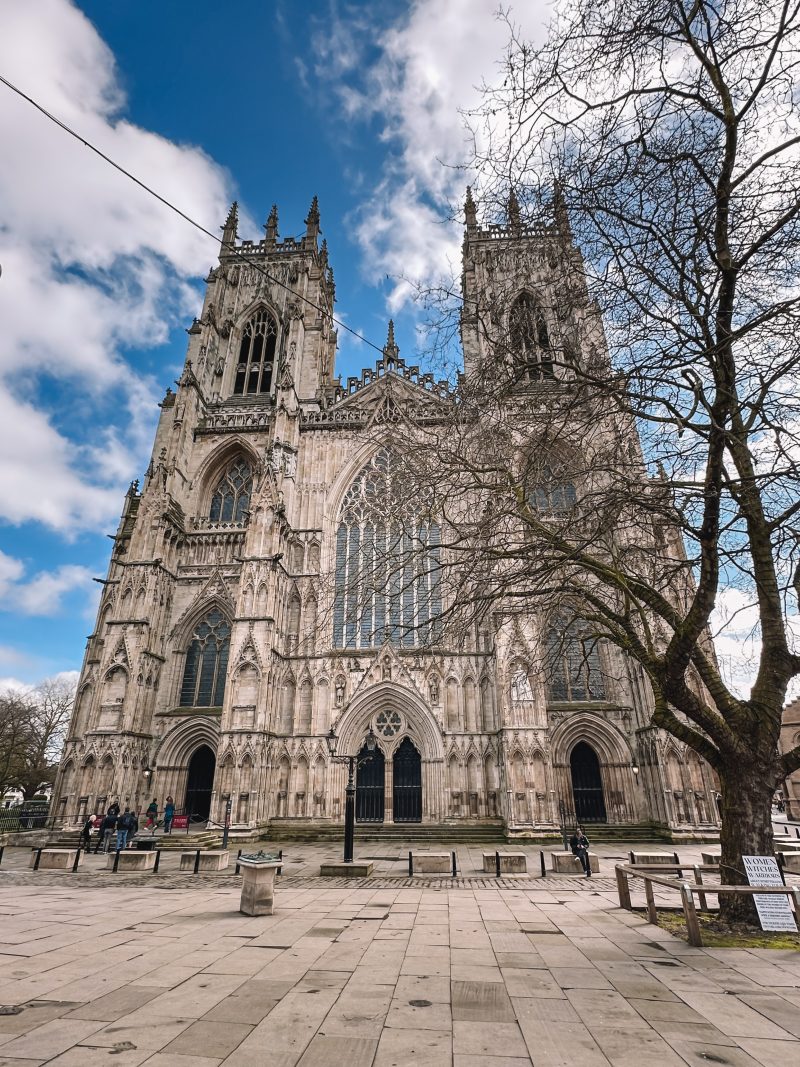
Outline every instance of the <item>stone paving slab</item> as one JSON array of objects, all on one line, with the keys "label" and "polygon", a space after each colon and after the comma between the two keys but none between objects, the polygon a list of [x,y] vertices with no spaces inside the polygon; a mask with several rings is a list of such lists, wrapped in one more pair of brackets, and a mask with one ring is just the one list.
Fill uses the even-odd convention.
[{"label": "stone paving slab", "polygon": [[635,914],[618,910],[613,879],[499,879],[488,877],[414,880],[376,868],[377,878],[332,884],[309,873],[325,850],[296,847],[303,860],[277,884],[275,915],[252,918],[238,913],[239,883],[231,873],[196,877],[167,870],[160,877],[24,872],[14,856],[0,868],[0,1004],[21,1009],[15,1014],[0,1014],[0,1066],[112,1064],[116,1067],[412,1067],[626,1067],[725,1064],[729,1067],[800,1067],[800,954],[789,951],[693,949]]}]

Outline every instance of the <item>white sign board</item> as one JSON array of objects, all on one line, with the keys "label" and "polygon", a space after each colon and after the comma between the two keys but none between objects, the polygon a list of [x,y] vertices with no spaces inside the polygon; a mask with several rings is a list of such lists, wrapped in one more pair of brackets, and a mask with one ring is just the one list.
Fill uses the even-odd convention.
[{"label": "white sign board", "polygon": [[[797,932],[797,927],[788,896],[777,894],[754,894],[753,898],[763,930]],[[784,883],[775,857],[759,856],[743,856],[742,860],[751,886],[775,886],[782,887]]]}]

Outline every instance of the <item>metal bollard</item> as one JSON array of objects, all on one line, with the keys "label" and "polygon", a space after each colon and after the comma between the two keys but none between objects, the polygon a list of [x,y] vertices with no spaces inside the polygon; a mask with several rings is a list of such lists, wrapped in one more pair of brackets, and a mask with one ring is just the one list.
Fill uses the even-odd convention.
[{"label": "metal bollard", "polygon": [[115,856],[112,871],[112,873],[117,873],[119,862],[120,854],[121,850],[116,848],[115,852]]},{"label": "metal bollard", "polygon": [[543,850],[540,850],[540,861],[541,877],[544,878],[546,877],[546,868],[545,855]]},{"label": "metal bollard", "polygon": [[160,849],[155,849],[156,855],[154,866],[153,869],[153,873],[157,873],[159,871],[161,851]]},{"label": "metal bollard", "polygon": [[[677,852],[673,852],[673,860],[676,865],[680,865],[680,861]],[[677,870],[677,878],[683,878],[683,873],[681,869]]]},{"label": "metal bollard", "polygon": [[500,860],[499,851],[495,850],[495,857],[496,877],[499,878],[500,876]]},{"label": "metal bollard", "polygon": [[456,853],[454,850],[451,852],[452,862],[452,878],[458,877],[457,876]]},{"label": "metal bollard", "polygon": [[77,872],[80,860],[81,854],[81,849],[79,846],[76,851],[76,855],[72,867],[72,872],[75,873]]},{"label": "metal bollard", "polygon": [[784,868],[785,862],[783,853],[778,852],[776,856],[777,863],[782,880],[784,885],[786,885],[786,881],[785,877]]},{"label": "metal bollard", "polygon": [[236,875],[240,874],[240,868],[239,859],[241,858],[242,850],[241,847],[237,853],[237,861],[235,867],[234,874]]},{"label": "metal bollard", "polygon": [[33,870],[36,871],[39,869],[39,865],[41,857],[42,848],[36,849],[36,858],[34,864]]},{"label": "metal bollard", "polygon": [[408,857],[408,861],[409,877],[413,876],[413,852],[409,850]]},{"label": "metal bollard", "polygon": [[4,853],[5,846],[4,845],[0,845],[0,866],[2,863],[2,861]]},{"label": "metal bollard", "polygon": [[193,872],[194,874],[198,873],[199,869],[201,850],[197,849],[196,851]]},{"label": "metal bollard", "polygon": [[[278,866],[276,873],[276,877],[282,875],[282,866]],[[282,861],[283,855],[283,851],[281,848],[278,853],[278,859]]]}]

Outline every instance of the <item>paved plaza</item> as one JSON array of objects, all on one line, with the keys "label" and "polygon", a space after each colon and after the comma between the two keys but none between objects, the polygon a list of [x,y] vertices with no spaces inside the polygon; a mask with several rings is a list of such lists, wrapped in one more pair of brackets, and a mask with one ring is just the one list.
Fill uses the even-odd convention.
[{"label": "paved plaza", "polygon": [[[231,871],[217,875],[180,874],[177,854],[164,853],[159,874],[116,875],[100,870],[104,857],[89,856],[79,874],[29,871],[27,849],[6,849],[0,877],[0,1066],[204,1067],[510,1067],[700,1065],[800,1067],[800,952],[767,950],[695,949],[617,905],[612,864],[626,855],[623,845],[600,846],[601,877],[496,878],[480,874],[480,848],[458,847],[459,878],[408,878],[402,848],[364,843],[357,853],[375,858],[375,878],[350,884],[318,878],[319,863],[338,854],[332,845],[287,845],[274,916],[251,918],[238,913],[240,880]],[[698,862],[700,847],[679,849],[682,862]],[[538,875],[538,847],[530,846],[529,870]]]}]

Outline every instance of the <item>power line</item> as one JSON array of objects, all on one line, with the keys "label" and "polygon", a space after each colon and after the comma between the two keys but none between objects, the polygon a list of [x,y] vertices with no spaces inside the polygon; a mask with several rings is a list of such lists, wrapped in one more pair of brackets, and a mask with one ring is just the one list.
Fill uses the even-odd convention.
[{"label": "power line", "polygon": [[[45,108],[22,90],[0,74],[0,82],[27,102],[52,122],[142,189],[202,233],[215,241],[219,241],[219,237],[103,152],[99,148]],[[322,314],[328,314],[327,310],[306,296],[298,293],[279,279],[272,275],[253,257],[242,249],[234,248],[237,258],[244,260],[254,267],[265,277]],[[383,355],[383,347],[374,343],[331,313],[331,321]]]}]

